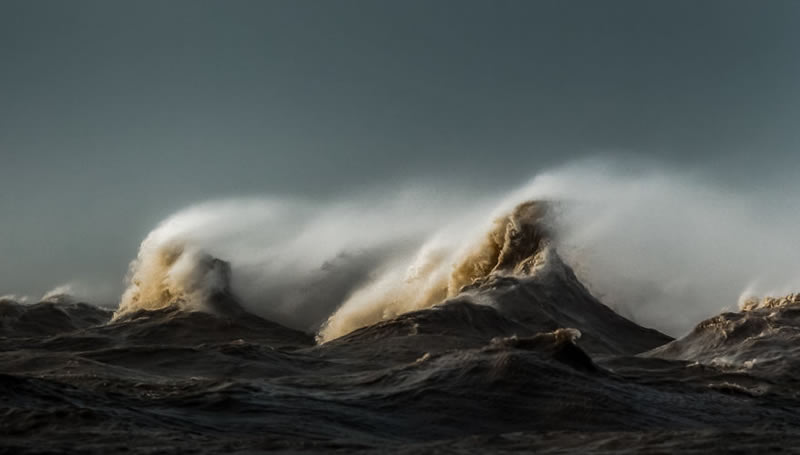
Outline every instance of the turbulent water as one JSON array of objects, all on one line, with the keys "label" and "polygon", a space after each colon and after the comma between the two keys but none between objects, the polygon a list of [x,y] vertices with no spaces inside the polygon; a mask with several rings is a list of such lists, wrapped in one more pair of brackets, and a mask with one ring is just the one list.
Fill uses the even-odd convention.
[{"label": "turbulent water", "polygon": [[[143,242],[119,306],[111,311],[56,293],[36,304],[0,299],[0,448],[9,453],[251,453],[263,451],[457,453],[494,451],[560,453],[762,451],[794,448],[800,441],[794,424],[800,417],[800,295],[743,301],[739,310],[710,317],[679,340],[625,318],[597,299],[573,270],[558,248],[566,247],[558,203],[531,201],[509,207],[478,229],[445,229],[432,236],[423,222],[417,231],[357,236],[365,247],[334,256],[320,271],[286,259],[285,250],[270,246],[267,256],[281,258],[280,266],[262,259],[231,263],[214,256],[213,229],[192,231],[199,214],[194,210],[165,222]],[[293,277],[257,285],[248,270],[268,268],[275,276]],[[275,303],[267,307],[253,300],[258,291]],[[288,214],[279,207],[269,215],[285,220]],[[317,254],[327,246],[324,241],[312,248]],[[301,232],[292,241],[308,238]]]}]

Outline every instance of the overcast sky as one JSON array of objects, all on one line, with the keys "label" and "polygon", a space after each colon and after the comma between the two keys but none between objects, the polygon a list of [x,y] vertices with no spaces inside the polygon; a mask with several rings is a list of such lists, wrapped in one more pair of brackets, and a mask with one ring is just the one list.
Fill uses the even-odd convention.
[{"label": "overcast sky", "polygon": [[759,0],[683,1],[343,1],[71,1],[3,0],[0,9],[0,293],[37,293],[55,284],[81,278],[119,283],[142,238],[160,219],[192,202],[237,195],[292,194],[314,199],[410,179],[457,181],[489,186],[506,180],[510,186],[545,168],[582,157],[610,154],[644,157],[666,165],[702,172],[733,185],[753,185],[772,177],[797,179],[800,159],[800,1]]}]

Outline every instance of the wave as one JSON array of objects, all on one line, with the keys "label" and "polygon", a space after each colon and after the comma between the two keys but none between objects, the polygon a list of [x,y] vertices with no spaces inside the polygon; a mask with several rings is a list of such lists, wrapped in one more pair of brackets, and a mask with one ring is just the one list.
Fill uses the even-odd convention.
[{"label": "wave", "polygon": [[365,287],[360,289],[337,310],[325,323],[319,333],[319,340],[326,341],[341,336],[358,328],[411,311],[430,307],[460,293],[463,288],[494,274],[525,274],[530,271],[535,257],[549,240],[549,230],[546,225],[547,204],[543,202],[527,201],[517,206],[508,214],[494,220],[492,227],[476,245],[468,245],[466,250],[448,250],[436,247],[438,239],[423,246],[411,264],[405,268],[405,277],[398,276],[398,269],[390,270]]},{"label": "wave", "polygon": [[[787,209],[775,214],[764,207],[759,194],[739,193],[699,177],[662,170],[630,170],[634,165],[616,166],[585,162],[542,173],[513,191],[498,190],[493,194],[476,194],[443,186],[406,189],[390,195],[356,195],[346,200],[323,203],[284,199],[240,199],[203,203],[174,214],[147,236],[131,268],[118,315],[144,308],[161,308],[172,305],[206,311],[210,294],[230,292],[244,309],[298,330],[317,332],[321,341],[331,340],[360,327],[442,302],[459,294],[463,288],[492,275],[527,276],[548,245],[556,249],[590,291],[625,316],[667,332],[684,333],[695,321],[711,316],[744,293],[797,288],[800,259],[785,247],[793,241],[795,221]],[[778,206],[785,208],[793,204],[784,200]]]},{"label": "wave", "polygon": [[[115,321],[129,314],[142,310],[157,310],[172,307],[223,313],[237,310],[238,306],[233,299],[215,299],[220,295],[230,294],[231,271],[228,263],[198,250],[172,243],[152,245],[153,239],[148,237],[142,245],[139,256],[132,266],[133,273],[130,279],[131,284],[123,295],[120,305],[114,316]],[[224,304],[213,304],[218,301],[224,301]]]},{"label": "wave", "polygon": [[762,374],[766,373],[773,377],[783,374],[797,375],[797,363],[800,358],[800,352],[797,348],[800,337],[800,293],[779,297],[750,298],[742,304],[740,311],[723,313],[701,322],[686,336],[645,353],[644,356],[681,360],[688,360],[721,367],[749,370]]},{"label": "wave", "polygon": [[[355,289],[371,280],[376,272],[407,256],[436,227],[446,224],[448,201],[443,201],[435,207],[416,208],[425,197],[415,194],[399,194],[393,200],[374,208],[369,200],[355,201],[339,204],[317,205],[302,201],[285,201],[262,199],[215,201],[191,207],[172,216],[157,226],[142,243],[136,259],[132,262],[121,304],[119,314],[143,308],[161,308],[175,304],[198,310],[206,309],[203,301],[227,284],[245,309],[285,325],[304,330],[315,330]],[[214,258],[230,262],[230,276],[199,264]]]},{"label": "wave", "polygon": [[[763,426],[780,429],[800,416],[796,390],[800,352],[800,296],[742,300],[741,309],[706,320],[678,341],[617,314],[592,294],[630,308],[636,318],[672,327],[767,286],[790,286],[796,258],[781,221],[760,231],[756,210],[729,211],[733,198],[683,180],[620,176],[572,169],[546,173],[511,194],[444,200],[429,192],[359,199],[331,205],[282,200],[218,201],[191,207],[168,218],[145,238],[131,266],[126,289],[115,314],[76,301],[69,288],[59,287],[33,306],[0,297],[0,350],[4,364],[0,390],[9,400],[4,434],[12,451],[24,451],[32,439],[56,442],[38,450],[60,450],[77,435],[101,435],[96,446],[110,452],[124,448],[151,452],[162,448],[213,451],[313,450],[429,448],[432,441],[460,437],[460,447],[519,446],[521,430],[540,439],[540,447],[552,449],[554,437],[567,447],[606,448],[632,438],[639,448],[675,449],[674,436],[701,450],[722,440],[741,448],[742,436],[764,448]],[[772,280],[751,286],[754,273],[775,271]],[[778,440],[788,432],[775,430],[770,438]],[[144,435],[131,444],[128,434]]]},{"label": "wave", "polygon": [[64,300],[54,301],[44,301],[32,304],[21,303],[10,299],[0,298],[0,337],[23,337],[46,336],[69,332],[88,327],[95,326],[109,322],[112,312],[84,303]]},{"label": "wave", "polygon": [[[357,289],[347,289],[353,295],[328,318],[321,328],[319,338],[324,341],[346,334],[355,329],[416,309],[427,308],[459,293],[462,288],[496,273],[522,273],[524,269],[529,269],[534,257],[550,236],[544,222],[546,203],[530,201],[519,205],[510,213],[495,220],[491,229],[478,244],[463,251],[438,249],[430,242],[423,245],[411,265],[406,268],[406,279],[395,281],[397,269],[393,268]],[[120,306],[114,316],[115,320],[141,310],[157,310],[169,307],[177,307],[189,310],[224,312],[226,308],[210,304],[217,294],[231,294],[231,265],[215,257],[157,229],[142,242],[137,259],[131,264],[130,284],[123,295]],[[335,260],[324,263],[320,270],[329,272],[342,262],[346,263],[344,267],[352,266],[352,257],[341,252]],[[457,253],[463,256],[454,266],[448,263]],[[298,309],[309,302],[300,301]]]}]

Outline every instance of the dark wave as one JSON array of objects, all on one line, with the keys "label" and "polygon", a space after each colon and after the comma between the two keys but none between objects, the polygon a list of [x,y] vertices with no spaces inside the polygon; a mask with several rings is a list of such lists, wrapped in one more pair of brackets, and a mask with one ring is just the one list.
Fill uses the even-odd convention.
[{"label": "dark wave", "polygon": [[[498,221],[480,242],[468,249],[446,280],[437,282],[440,298],[432,304],[377,319],[319,344],[314,331],[300,331],[250,313],[233,289],[230,264],[203,252],[178,248],[154,263],[156,282],[135,282],[126,307],[116,313],[63,299],[31,305],[0,301],[0,398],[0,447],[10,452],[89,453],[248,453],[272,451],[452,452],[554,450],[603,453],[615,450],[708,452],[709,447],[749,450],[780,434],[781,444],[800,442],[800,433],[785,424],[800,418],[797,336],[800,332],[800,301],[797,296],[765,300],[702,322],[687,336],[677,340],[620,316],[592,295],[556,251],[555,233],[543,221],[546,210],[541,204],[525,203]],[[180,263],[181,281],[164,280],[176,277],[173,267]]]},{"label": "dark wave", "polygon": [[0,336],[9,337],[21,337],[44,336],[67,332],[104,323],[110,320],[112,312],[86,303],[58,302],[49,301],[32,304],[24,304],[9,300],[0,300]]}]

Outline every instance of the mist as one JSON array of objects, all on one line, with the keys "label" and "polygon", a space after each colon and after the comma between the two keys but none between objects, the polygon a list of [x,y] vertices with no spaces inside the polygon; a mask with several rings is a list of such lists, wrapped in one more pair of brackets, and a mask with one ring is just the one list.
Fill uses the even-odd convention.
[{"label": "mist", "polygon": [[800,201],[796,201],[797,183],[784,180],[764,181],[762,186],[728,185],[705,177],[700,173],[681,172],[654,165],[634,167],[599,161],[587,161],[540,174],[511,198],[545,196],[561,202],[558,218],[562,254],[593,293],[608,305],[640,322],[674,335],[681,335],[702,319],[725,309],[735,310],[740,302],[749,296],[782,295],[800,289],[800,250],[797,243],[797,227],[800,223]]}]

